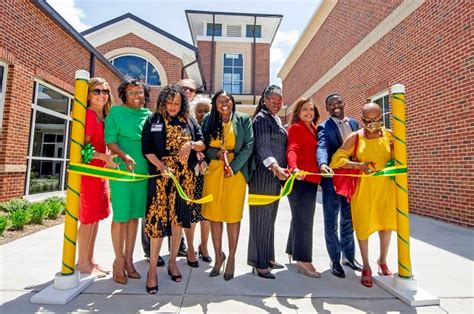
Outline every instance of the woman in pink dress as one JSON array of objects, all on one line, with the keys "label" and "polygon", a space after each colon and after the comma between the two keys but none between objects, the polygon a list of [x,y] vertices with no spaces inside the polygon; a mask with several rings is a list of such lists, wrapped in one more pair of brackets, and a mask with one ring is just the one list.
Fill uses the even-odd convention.
[{"label": "woman in pink dress", "polygon": [[[96,237],[98,230],[98,222],[108,217],[110,213],[110,202],[108,181],[104,179],[87,176],[82,176],[82,180],[80,198],[80,208],[79,217],[80,225],[78,231],[78,253],[77,270],[82,273],[90,273],[96,270],[102,273],[108,273],[110,272],[97,264],[94,260],[93,255]],[[90,165],[101,167],[114,166],[113,157],[107,151],[104,138],[104,119],[111,107],[112,103],[109,84],[103,78],[91,78],[88,83],[87,114],[86,112],[85,135],[84,144],[90,143],[94,149],[94,153]]]}]

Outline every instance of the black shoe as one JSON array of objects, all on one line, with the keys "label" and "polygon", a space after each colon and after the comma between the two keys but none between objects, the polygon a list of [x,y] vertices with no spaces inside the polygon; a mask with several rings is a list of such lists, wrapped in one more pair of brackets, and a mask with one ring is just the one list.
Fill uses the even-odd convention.
[{"label": "black shoe", "polygon": [[159,255],[157,263],[157,267],[161,267],[165,266],[165,262],[163,258],[160,256]]},{"label": "black shoe", "polygon": [[215,265],[214,267],[211,271],[209,275],[209,277],[215,277],[220,275],[221,269],[224,270],[225,266],[225,264],[226,256],[224,252],[222,252],[222,262],[218,269],[215,268]]},{"label": "black shoe", "polygon": [[262,272],[258,271],[255,267],[253,268],[252,269],[252,273],[255,274],[255,272],[258,276],[259,277],[267,279],[275,279],[275,276],[270,272],[269,271],[265,272]]},{"label": "black shoe", "polygon": [[168,265],[167,271],[168,269],[168,274],[171,278],[173,281],[177,282],[181,282],[182,278],[182,275],[181,274],[175,275],[173,275]]},{"label": "black shoe", "polygon": [[330,265],[330,269],[332,274],[337,277],[342,278],[346,277],[345,276],[345,273],[340,263],[338,262],[332,262]]},{"label": "black shoe", "polygon": [[184,238],[182,236],[179,248],[178,253],[177,255],[182,257],[186,257],[187,255],[187,248],[185,244]]},{"label": "black shoe", "polygon": [[284,267],[284,266],[276,262],[271,262],[270,260],[269,265],[269,267],[273,269],[283,269]]},{"label": "black shoe", "polygon": [[189,261],[187,258],[187,263],[190,267],[194,268],[198,268],[199,267],[199,263],[196,259],[196,261]]},{"label": "black shoe", "polygon": [[[152,294],[156,294],[158,291],[158,284],[155,286],[149,287],[146,283],[146,289],[147,293]],[[147,283],[148,281],[148,273],[147,275]],[[156,280],[158,281],[157,277]]]},{"label": "black shoe", "polygon": [[224,273],[223,277],[225,281],[228,281],[234,278],[234,273]]},{"label": "black shoe", "polygon": [[204,256],[202,253],[201,249],[201,245],[199,245],[198,250],[198,254],[199,258],[200,258],[205,262],[210,263],[212,262],[212,258],[209,256]]},{"label": "black shoe", "polygon": [[356,271],[362,271],[363,266],[354,258],[353,260],[347,259],[343,259],[342,264],[343,265],[347,266],[351,268]]}]

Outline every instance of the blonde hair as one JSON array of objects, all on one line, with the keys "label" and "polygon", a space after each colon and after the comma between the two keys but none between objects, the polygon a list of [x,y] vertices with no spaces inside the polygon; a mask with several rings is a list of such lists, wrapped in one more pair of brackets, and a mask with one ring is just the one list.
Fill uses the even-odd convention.
[{"label": "blonde hair", "polygon": [[[109,96],[107,101],[103,108],[103,111],[104,117],[107,116],[110,111],[113,102],[112,97],[111,89],[109,84],[104,78],[98,77],[94,77],[88,80],[88,92],[92,92],[92,91],[96,86],[101,85],[109,89]],[[87,107],[89,107],[89,102],[87,102]]]}]

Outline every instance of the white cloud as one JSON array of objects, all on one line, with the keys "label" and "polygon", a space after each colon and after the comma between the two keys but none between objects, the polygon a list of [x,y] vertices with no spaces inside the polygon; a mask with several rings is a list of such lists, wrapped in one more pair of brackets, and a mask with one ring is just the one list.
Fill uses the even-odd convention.
[{"label": "white cloud", "polygon": [[281,80],[277,78],[277,74],[284,62],[288,56],[299,37],[299,30],[283,31],[279,30],[276,35],[272,44],[270,51],[270,62],[271,66],[270,73],[271,71],[270,79],[271,83],[280,84]]},{"label": "white cloud", "polygon": [[79,32],[81,32],[91,27],[81,21],[85,16],[84,12],[76,5],[75,0],[48,0],[47,2],[64,18],[67,22]]}]

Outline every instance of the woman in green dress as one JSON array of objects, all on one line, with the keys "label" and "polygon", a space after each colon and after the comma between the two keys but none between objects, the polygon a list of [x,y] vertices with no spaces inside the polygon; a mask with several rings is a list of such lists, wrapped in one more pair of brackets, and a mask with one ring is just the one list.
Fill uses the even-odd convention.
[{"label": "woman in green dress", "polygon": [[[118,162],[119,169],[140,174],[148,174],[148,164],[141,151],[141,136],[144,123],[150,112],[145,106],[150,97],[149,87],[137,78],[126,78],[120,85],[118,89],[119,96],[124,105],[113,106],[105,121],[105,140],[109,149],[120,157]],[[127,284],[127,278],[137,279],[142,278],[133,266],[133,255],[138,225],[138,218],[144,218],[147,194],[147,180],[135,182],[128,182],[110,181],[113,216],[111,230],[115,259],[113,266],[113,280],[120,284]]]}]

